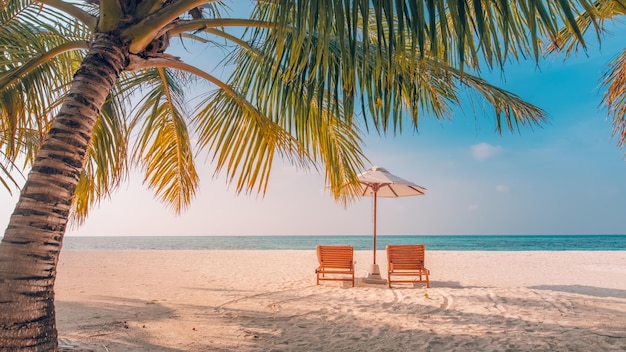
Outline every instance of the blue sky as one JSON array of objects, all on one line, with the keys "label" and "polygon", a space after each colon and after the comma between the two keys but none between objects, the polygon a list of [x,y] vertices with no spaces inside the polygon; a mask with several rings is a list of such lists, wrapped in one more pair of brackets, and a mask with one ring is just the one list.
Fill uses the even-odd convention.
[{"label": "blue sky", "polygon": [[[595,42],[587,55],[580,54],[564,63],[561,56],[543,60],[538,68],[531,62],[515,63],[506,67],[504,80],[499,72],[488,74],[490,82],[503,87],[545,110],[551,121],[541,127],[523,128],[519,132],[496,134],[492,110],[479,110],[475,118],[470,106],[455,112],[448,121],[422,118],[418,133],[408,129],[400,136],[367,136],[365,150],[372,164],[382,166],[397,175],[427,188],[426,196],[395,199],[380,199],[378,209],[378,235],[530,234],[626,234],[626,160],[611,133],[611,122],[600,107],[599,79],[606,65],[625,45],[618,35],[626,29],[623,25],[615,28],[615,34],[606,37],[600,53]],[[95,209],[82,227],[69,230],[68,236],[145,235],[367,235],[372,233],[372,198],[357,200],[346,208],[335,202],[326,190],[323,176],[313,170],[298,170],[279,161],[274,166],[266,196],[236,195],[223,178],[214,178],[211,164],[200,166],[201,188],[189,210],[178,217],[156,201],[141,183],[142,177],[136,174],[113,198]],[[1,191],[0,226],[5,229],[16,199]]]}]

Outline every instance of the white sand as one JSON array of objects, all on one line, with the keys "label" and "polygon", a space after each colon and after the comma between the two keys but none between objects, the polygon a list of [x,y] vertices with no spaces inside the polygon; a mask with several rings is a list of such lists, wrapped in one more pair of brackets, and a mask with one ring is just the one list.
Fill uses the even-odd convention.
[{"label": "white sand", "polygon": [[[427,251],[427,266],[431,271],[431,289],[406,283],[390,289],[385,285],[367,284],[358,279],[355,288],[341,282],[325,282],[316,287],[314,270],[317,265],[315,251],[63,251],[56,286],[57,327],[63,342],[80,346],[79,350],[104,351],[469,351],[626,351],[626,252],[469,252]],[[372,260],[372,251],[356,251],[357,277],[364,277]],[[379,251],[377,258],[384,277],[386,272],[385,251]]]}]

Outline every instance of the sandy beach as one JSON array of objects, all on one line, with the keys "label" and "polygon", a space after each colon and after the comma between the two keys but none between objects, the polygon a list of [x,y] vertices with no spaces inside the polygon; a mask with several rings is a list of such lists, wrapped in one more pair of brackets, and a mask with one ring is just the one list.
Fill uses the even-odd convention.
[{"label": "sandy beach", "polygon": [[[626,251],[604,252],[472,252],[426,251],[427,266],[431,271],[431,288],[402,283],[390,290],[386,285],[366,284],[362,280],[372,261],[372,251],[355,251],[357,277],[356,288],[341,282],[326,282],[315,286],[316,255],[314,250],[258,251],[251,250],[233,251],[211,250],[207,251],[65,251],[61,254],[55,291],[59,336],[65,351],[430,351],[626,351]],[[379,251],[377,257],[381,272],[386,273],[385,251]]]}]

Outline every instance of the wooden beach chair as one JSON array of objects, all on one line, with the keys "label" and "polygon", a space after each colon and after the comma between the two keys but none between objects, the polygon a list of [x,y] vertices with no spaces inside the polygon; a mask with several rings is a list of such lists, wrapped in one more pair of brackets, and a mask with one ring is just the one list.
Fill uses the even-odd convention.
[{"label": "wooden beach chair", "polygon": [[392,282],[413,283],[425,283],[427,288],[430,288],[429,279],[429,270],[425,268],[425,247],[422,243],[418,245],[387,245],[388,271],[388,284],[391,289]]},{"label": "wooden beach chair", "polygon": [[316,284],[319,285],[320,280],[349,281],[352,283],[352,287],[354,287],[354,265],[355,263],[353,259],[354,255],[354,249],[352,246],[344,245],[338,245],[326,246],[318,245],[316,248],[319,266],[315,271],[316,273]]}]

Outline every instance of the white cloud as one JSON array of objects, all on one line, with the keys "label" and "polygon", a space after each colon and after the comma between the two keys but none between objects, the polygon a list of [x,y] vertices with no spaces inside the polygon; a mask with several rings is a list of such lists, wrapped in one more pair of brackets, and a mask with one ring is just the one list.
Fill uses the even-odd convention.
[{"label": "white cloud", "polygon": [[507,192],[509,191],[509,187],[506,185],[496,185],[496,190],[499,192]]},{"label": "white cloud", "polygon": [[502,153],[503,148],[499,146],[494,146],[484,142],[477,144],[473,145],[470,147],[473,158],[477,160],[483,160],[494,157]]}]

